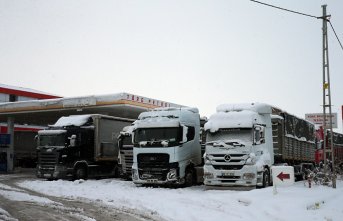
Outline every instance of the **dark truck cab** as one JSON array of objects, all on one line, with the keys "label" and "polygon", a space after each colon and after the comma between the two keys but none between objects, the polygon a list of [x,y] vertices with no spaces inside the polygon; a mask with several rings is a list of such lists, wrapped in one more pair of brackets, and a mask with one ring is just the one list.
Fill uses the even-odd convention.
[{"label": "dark truck cab", "polygon": [[50,125],[48,129],[39,131],[37,138],[37,155],[38,159],[37,168],[37,177],[51,179],[69,178],[72,179],[85,179],[93,177],[103,177],[116,176],[118,171],[117,165],[118,157],[118,146],[117,137],[122,128],[132,123],[131,119],[113,117],[102,115],[94,114],[92,115],[76,115],[60,118],[54,125]]}]

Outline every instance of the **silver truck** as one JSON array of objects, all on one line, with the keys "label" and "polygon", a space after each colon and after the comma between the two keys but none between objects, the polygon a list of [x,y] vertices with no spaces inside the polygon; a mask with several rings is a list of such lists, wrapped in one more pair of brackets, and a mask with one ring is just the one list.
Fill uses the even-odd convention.
[{"label": "silver truck", "polygon": [[204,180],[204,184],[209,187],[221,186],[222,187],[265,187],[271,185],[271,166],[278,164],[285,164],[294,166],[314,163],[315,157],[315,128],[313,124],[267,104],[259,103],[253,103],[249,104],[225,104],[217,107],[217,112],[211,116],[205,125],[205,129],[207,133],[205,151]]}]

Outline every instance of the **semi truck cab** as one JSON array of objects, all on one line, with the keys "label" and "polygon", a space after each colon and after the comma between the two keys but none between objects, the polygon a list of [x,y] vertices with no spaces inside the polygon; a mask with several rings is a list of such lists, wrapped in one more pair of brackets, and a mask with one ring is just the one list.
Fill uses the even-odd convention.
[{"label": "semi truck cab", "polygon": [[202,174],[202,168],[200,167],[202,160],[200,138],[200,119],[198,109],[194,108],[159,108],[148,112],[142,113],[136,121],[133,132],[134,154],[134,160],[132,170],[132,179],[135,184],[170,185],[182,185],[189,186],[197,182]]},{"label": "semi truck cab", "polygon": [[205,126],[205,131],[207,132],[206,143],[204,173],[204,184],[208,186],[223,186],[232,187],[236,186],[245,187],[267,186],[271,183],[270,174],[270,166],[274,163],[273,156],[273,145],[271,125],[271,109],[269,105],[252,103],[253,104],[220,105],[217,109],[217,113],[211,116]]}]

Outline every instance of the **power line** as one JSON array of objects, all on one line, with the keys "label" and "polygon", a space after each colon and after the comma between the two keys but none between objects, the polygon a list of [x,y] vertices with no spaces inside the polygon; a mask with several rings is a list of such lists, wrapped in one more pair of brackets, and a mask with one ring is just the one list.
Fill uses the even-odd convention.
[{"label": "power line", "polygon": [[325,17],[320,17],[304,13],[288,9],[273,5],[258,1],[254,0],[250,0],[250,1],[267,6],[272,7],[277,9],[282,10],[293,13],[309,17],[319,19],[326,19],[329,23],[335,35],[337,40],[339,43],[342,50],[343,50],[343,46],[332,24],[330,20],[329,19],[330,15],[329,15]]},{"label": "power line", "polygon": [[340,45],[342,50],[343,50],[343,46],[337,34],[336,33],[336,32],[330,20],[329,23],[336,37],[336,38],[338,41]]},{"label": "power line", "polygon": [[322,17],[318,17],[313,15],[307,14],[300,12],[292,10],[291,10],[284,8],[273,5],[258,1],[252,0],[250,0],[250,1],[260,4],[275,8],[289,12],[305,16],[314,18],[319,19]]}]

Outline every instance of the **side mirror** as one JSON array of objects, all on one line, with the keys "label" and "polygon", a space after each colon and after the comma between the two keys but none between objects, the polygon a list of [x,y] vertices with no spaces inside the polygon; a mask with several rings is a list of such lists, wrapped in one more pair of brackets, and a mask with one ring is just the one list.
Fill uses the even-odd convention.
[{"label": "side mirror", "polygon": [[259,125],[258,125],[254,127],[254,144],[256,145],[260,145],[258,144],[264,143],[264,127]]},{"label": "side mirror", "polygon": [[181,134],[183,134],[181,143],[186,143],[187,142],[187,138],[188,128],[187,126],[182,126],[182,129],[183,133]]},{"label": "side mirror", "polygon": [[72,147],[76,146],[76,140],[77,136],[76,135],[72,135],[69,139],[70,139],[70,146]]}]

